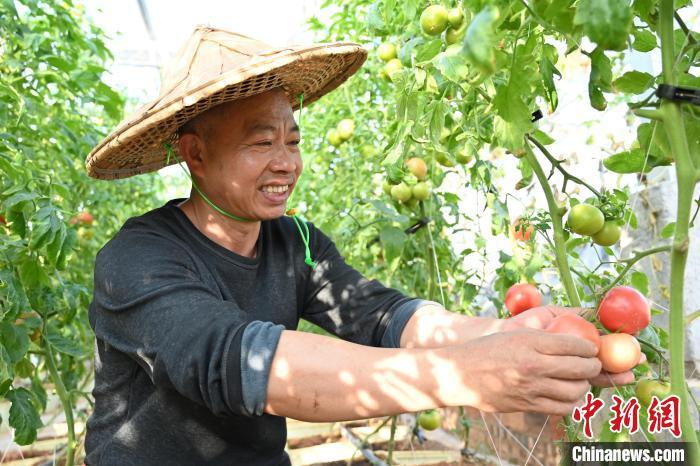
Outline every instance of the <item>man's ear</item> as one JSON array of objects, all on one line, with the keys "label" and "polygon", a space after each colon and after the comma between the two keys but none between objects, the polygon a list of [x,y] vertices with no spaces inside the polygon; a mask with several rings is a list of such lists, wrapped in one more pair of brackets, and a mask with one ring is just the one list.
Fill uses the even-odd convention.
[{"label": "man's ear", "polygon": [[196,134],[192,133],[184,133],[178,139],[178,152],[187,165],[192,176],[196,178],[202,178],[204,174],[204,159],[203,161],[204,144],[200,137]]}]

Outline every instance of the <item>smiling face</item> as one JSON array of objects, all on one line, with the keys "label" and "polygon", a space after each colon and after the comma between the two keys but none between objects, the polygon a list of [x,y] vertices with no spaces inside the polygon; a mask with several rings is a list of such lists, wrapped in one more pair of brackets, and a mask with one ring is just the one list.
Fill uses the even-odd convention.
[{"label": "smiling face", "polygon": [[282,90],[273,90],[257,95],[220,105],[200,115],[183,127],[178,144],[179,152],[186,161],[197,184],[212,202],[221,208],[237,216],[253,220],[265,220],[281,217],[286,211],[287,201],[302,171],[302,163],[299,149],[300,133],[294,119],[290,103]]}]

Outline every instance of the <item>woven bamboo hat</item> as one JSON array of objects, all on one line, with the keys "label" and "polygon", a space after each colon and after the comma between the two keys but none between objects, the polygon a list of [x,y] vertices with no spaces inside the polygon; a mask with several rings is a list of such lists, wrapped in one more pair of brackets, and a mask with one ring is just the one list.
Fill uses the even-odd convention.
[{"label": "woven bamboo hat", "polygon": [[298,108],[298,97],[302,92],[304,106],[336,88],[358,70],[367,57],[367,51],[355,43],[333,43],[273,48],[262,42],[236,33],[208,27],[198,27],[169,66],[165,69],[159,97],[139,109],[130,117],[120,123],[117,128],[94,148],[85,160],[89,176],[100,179],[117,179],[158,170],[166,165],[164,143],[169,142],[176,151],[177,129],[196,115],[222,103],[258,94],[279,87],[283,88],[294,108]]}]

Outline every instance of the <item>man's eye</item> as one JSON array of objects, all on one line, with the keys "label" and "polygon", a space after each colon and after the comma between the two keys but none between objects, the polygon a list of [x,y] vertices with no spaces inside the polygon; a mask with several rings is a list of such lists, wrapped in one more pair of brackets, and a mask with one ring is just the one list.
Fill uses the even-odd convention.
[{"label": "man's eye", "polygon": [[295,145],[295,146],[300,144],[301,141],[298,139],[294,140],[293,140],[288,143],[294,145]]},{"label": "man's eye", "polygon": [[266,141],[261,141],[256,143],[256,145],[261,146],[270,146],[272,145],[272,141],[268,141],[270,140]]}]

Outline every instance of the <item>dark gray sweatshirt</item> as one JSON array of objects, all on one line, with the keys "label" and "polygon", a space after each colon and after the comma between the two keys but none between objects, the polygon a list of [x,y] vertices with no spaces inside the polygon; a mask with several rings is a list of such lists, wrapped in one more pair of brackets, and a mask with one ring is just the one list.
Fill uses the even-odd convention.
[{"label": "dark gray sweatshirt", "polygon": [[295,330],[301,317],[346,340],[368,346],[397,347],[402,330],[410,317],[425,301],[412,299],[363,276],[345,263],[331,240],[309,223],[311,256],[319,264],[313,269],[304,263],[304,245],[293,221],[288,217],[262,222],[255,260],[229,251],[203,235],[177,206],[183,199],[176,199],[142,216],[130,219],[96,256],[93,299],[88,315],[96,336],[95,385],[93,392],[96,406],[87,424],[86,451],[88,465],[288,465],[285,418],[263,413],[270,367],[282,329]]}]

